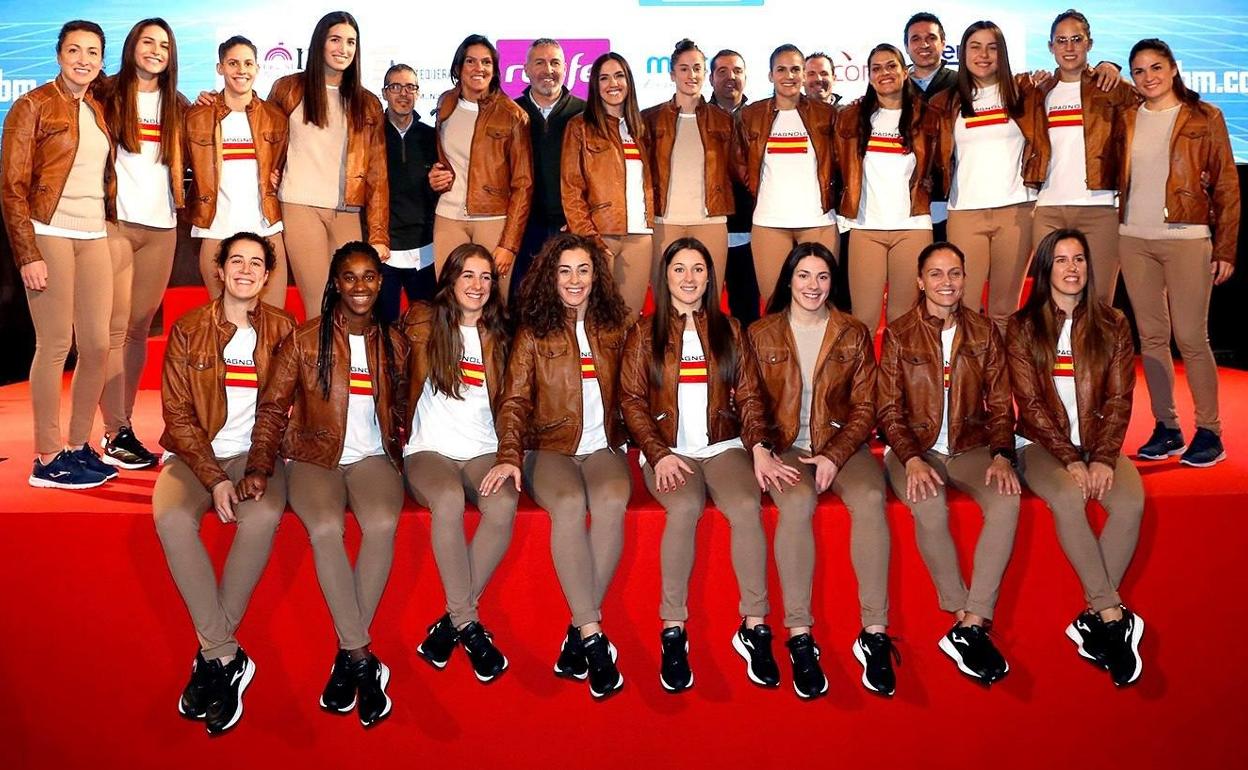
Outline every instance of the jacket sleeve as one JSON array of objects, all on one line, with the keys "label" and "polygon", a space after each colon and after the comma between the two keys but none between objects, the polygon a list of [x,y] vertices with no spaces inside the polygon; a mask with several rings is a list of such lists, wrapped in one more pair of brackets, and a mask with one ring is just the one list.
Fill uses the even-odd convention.
[{"label": "jacket sleeve", "polygon": [[531,210],[533,190],[533,159],[529,121],[528,115],[520,108],[515,107],[510,146],[510,192],[504,229],[498,245],[514,253],[519,252],[524,233]]},{"label": "jacket sleeve", "polygon": [[256,418],[252,434],[252,443],[246,465],[246,474],[258,473],[267,476],[272,475],[280,446],[289,420],[289,416],[300,374],[300,354],[297,333],[292,333],[280,344],[271,364],[272,373],[260,396],[256,410]]},{"label": "jacket sleeve", "polygon": [[377,113],[372,126],[365,129],[371,133],[366,142],[369,149],[366,172],[366,211],[367,239],[370,244],[389,247],[390,241],[389,232],[390,210],[387,157],[386,159],[385,116],[380,111],[380,106],[369,100],[370,109]]},{"label": "jacket sleeve", "polygon": [[[733,127],[729,158],[730,170],[733,180],[748,189],[749,185],[748,162],[748,136],[740,113],[733,116]],[[752,195],[757,191],[751,190]]]},{"label": "jacket sleeve", "polygon": [[176,323],[171,331],[162,369],[161,396],[165,430],[160,443],[186,464],[206,489],[210,490],[218,483],[229,479],[217,461],[211,446],[211,440],[200,423],[195,409],[187,372],[189,365],[187,332]]},{"label": "jacket sleeve", "polygon": [[1114,467],[1120,454],[1131,415],[1133,394],[1135,383],[1134,351],[1128,323],[1124,315],[1115,312],[1116,320],[1112,354],[1107,364],[1104,394],[1100,409],[1102,424],[1094,446],[1090,448],[1090,460]]},{"label": "jacket sleeve", "polygon": [[5,119],[0,153],[3,181],[0,200],[6,230],[15,262],[19,268],[30,263],[44,260],[35,245],[35,236],[29,203],[34,161],[39,108],[31,98],[21,98],[16,101]]},{"label": "jacket sleeve", "polygon": [[407,421],[410,376],[409,363],[411,355],[411,346],[408,338],[396,324],[387,331],[391,336],[394,359],[392,363],[391,383],[394,393],[391,403],[391,417],[394,428],[393,434],[398,440],[399,460],[402,456],[402,450],[408,439],[407,433],[411,424]]},{"label": "jacket sleeve", "polygon": [[1016,318],[1011,318],[1007,332],[1007,350],[1010,382],[1018,407],[1020,421],[1028,438],[1041,445],[1064,465],[1080,461],[1082,457],[1071,442],[1068,434],[1061,430],[1042,394],[1043,386],[1031,357],[1032,334],[1023,335],[1021,322]]},{"label": "jacket sleeve", "polygon": [[847,422],[836,434],[822,453],[839,468],[843,468],[846,462],[869,438],[876,423],[876,397],[878,369],[875,359],[872,338],[863,329],[859,342],[858,365],[853,376],[851,388],[851,406]]},{"label": "jacket sleeve", "polygon": [[522,465],[524,436],[532,414],[537,385],[535,374],[536,352],[535,339],[531,333],[523,329],[517,335],[507,365],[504,390],[496,421],[496,432],[498,437],[497,464],[509,463],[518,467]]},{"label": "jacket sleeve", "polygon": [[566,128],[560,155],[561,200],[569,232],[591,238],[597,242],[601,248],[606,248],[602,236],[596,229],[590,216],[588,202],[588,185],[582,164],[582,150],[585,139],[585,125],[582,119],[572,119]]},{"label": "jacket sleeve", "polygon": [[753,447],[768,438],[768,427],[769,423],[757,361],[751,345],[747,344],[737,321],[730,317],[730,322],[738,355],[734,400],[741,427],[741,438],[747,452],[752,451]]},{"label": "jacket sleeve", "polygon": [[1015,419],[1013,395],[1010,385],[1009,368],[1005,347],[995,325],[989,323],[989,339],[984,374],[985,401],[988,413],[988,429],[990,448],[993,454],[1002,454],[1012,460],[1014,456],[1015,436]]},{"label": "jacket sleeve", "polygon": [[671,450],[662,439],[657,425],[650,412],[649,391],[650,387],[649,366],[650,352],[648,335],[641,330],[647,321],[641,321],[634,325],[630,331],[625,346],[620,367],[619,397],[621,410],[628,430],[651,466],[670,454]]},{"label": "jacket sleeve", "polygon": [[1209,116],[1211,150],[1206,171],[1209,178],[1213,217],[1213,259],[1234,264],[1237,256],[1237,243],[1241,214],[1241,206],[1238,176],[1224,116],[1220,110],[1211,107]]},{"label": "jacket sleeve", "polygon": [[891,330],[886,327],[883,338],[881,357],[877,375],[876,401],[878,422],[885,435],[886,441],[903,464],[920,455],[917,438],[909,426],[906,410],[900,358],[900,346]]}]

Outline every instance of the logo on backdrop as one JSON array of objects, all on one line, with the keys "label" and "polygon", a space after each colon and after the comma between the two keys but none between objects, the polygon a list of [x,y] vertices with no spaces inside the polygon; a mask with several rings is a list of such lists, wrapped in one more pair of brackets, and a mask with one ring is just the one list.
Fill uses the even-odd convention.
[{"label": "logo on backdrop", "polygon": [[303,49],[299,48],[292,50],[285,46],[284,42],[279,41],[265,52],[260,63],[260,74],[267,80],[272,80],[294,72],[302,68]]},{"label": "logo on backdrop", "polygon": [[[611,50],[610,39],[560,39],[565,61],[565,86],[577,96],[583,99],[587,97],[590,70],[594,61],[603,54]],[[523,70],[531,40],[501,39],[496,43],[499,53],[502,90],[510,97],[515,98],[521,95],[528,82]]]}]

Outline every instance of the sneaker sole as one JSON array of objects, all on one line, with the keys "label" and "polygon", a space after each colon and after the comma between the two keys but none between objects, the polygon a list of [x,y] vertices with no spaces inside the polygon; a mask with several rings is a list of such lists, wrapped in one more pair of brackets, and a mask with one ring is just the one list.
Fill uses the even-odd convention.
[{"label": "sneaker sole", "polygon": [[187,720],[202,721],[206,716],[206,711],[198,713],[198,714],[186,711],[183,708],[182,701],[180,697],[177,707],[178,714]]},{"label": "sneaker sole", "polygon": [[392,701],[389,697],[386,691],[390,677],[390,671],[386,664],[379,662],[381,683],[380,681],[380,686],[385,702],[385,706],[375,719],[367,722],[361,720],[362,726],[366,728],[374,726],[387,717],[390,713],[392,709]]},{"label": "sneaker sole", "polygon": [[1188,445],[1184,444],[1183,446],[1161,454],[1146,454],[1142,452],[1137,452],[1137,458],[1142,460],[1155,461],[1164,460],[1174,456],[1180,455],[1187,449]]},{"label": "sneaker sole", "polygon": [[779,686],[778,682],[774,684],[768,684],[757,677],[753,671],[752,664],[752,659],[747,648],[741,640],[739,633],[734,633],[732,640],[733,647],[737,652],[747,663],[747,675],[751,682],[761,687],[768,688],[774,688]]},{"label": "sneaker sole", "polygon": [[961,672],[977,681],[987,685],[991,685],[1005,676],[1009,670],[1008,661],[1005,668],[1000,677],[992,678],[986,677],[974,671],[965,665],[964,660],[954,644],[946,637],[942,637],[938,644],[939,648],[949,657],[954,661]]},{"label": "sneaker sole", "polygon": [[829,687],[829,683],[825,675],[822,689],[818,693],[812,694],[808,694],[799,689],[795,681],[793,687],[795,692],[800,699],[809,701],[824,696],[828,691]]},{"label": "sneaker sole", "polygon": [[[336,713],[343,714],[350,713],[355,707],[359,696],[353,698],[350,704],[340,709],[330,707],[325,703],[322,695],[318,700],[318,702],[321,708],[331,713]],[[331,676],[334,668],[331,665]]]},{"label": "sneaker sole", "polygon": [[1130,679],[1122,684],[1115,683],[1115,685],[1120,687],[1130,685],[1137,681],[1142,673],[1143,663],[1138,648],[1144,632],[1144,621],[1136,614],[1130,646],[1136,663],[1134,671]]},{"label": "sneaker sole", "polygon": [[506,657],[502,655],[503,659],[503,663],[502,668],[496,673],[485,677],[474,669],[474,674],[479,681],[484,684],[488,684],[494,681],[500,677],[509,669],[509,663]]},{"label": "sneaker sole", "polygon": [[1074,643],[1080,656],[1101,669],[1105,668],[1101,661],[1086,651],[1083,645],[1082,637],[1072,623],[1067,626],[1065,630],[1065,636]]},{"label": "sneaker sole", "polygon": [[44,479],[32,475],[27,478],[29,486],[36,488],[76,490],[95,488],[106,483],[111,478],[104,478],[98,481],[75,484]]},{"label": "sneaker sole", "polygon": [[865,653],[862,651],[861,646],[856,639],[852,646],[852,651],[854,656],[863,668],[863,673],[861,682],[866,689],[874,693],[888,697],[890,697],[895,693],[895,689],[887,692],[874,686],[869,680],[867,676],[867,665]]},{"label": "sneaker sole", "polygon": [[561,678],[573,680],[584,681],[588,676],[588,671],[580,673],[569,671],[563,671],[557,664],[553,667],[553,671],[556,676]]},{"label": "sneaker sole", "polygon": [[102,454],[100,460],[108,465],[127,470],[137,470],[155,467],[159,463],[154,459],[148,462],[128,462],[117,459],[107,454]]},{"label": "sneaker sole", "polygon": [[1214,459],[1206,462],[1195,462],[1182,457],[1179,463],[1190,467],[1203,468],[1211,467],[1225,460],[1227,456],[1226,452],[1224,451]]},{"label": "sneaker sole", "polygon": [[208,733],[212,735],[219,735],[229,730],[237,724],[243,715],[243,695],[254,677],[256,669],[254,661],[249,658],[239,685],[239,689],[236,709],[230,720],[222,727],[217,730],[208,729]]},{"label": "sneaker sole", "polygon": [[594,699],[599,701],[604,700],[621,691],[624,684],[624,677],[619,673],[617,681],[611,689],[604,693],[600,693],[591,686],[589,688],[591,695]]},{"label": "sneaker sole", "polygon": [[425,651],[422,644],[415,649],[420,658],[439,670],[445,669],[449,662],[450,656],[440,662]]}]

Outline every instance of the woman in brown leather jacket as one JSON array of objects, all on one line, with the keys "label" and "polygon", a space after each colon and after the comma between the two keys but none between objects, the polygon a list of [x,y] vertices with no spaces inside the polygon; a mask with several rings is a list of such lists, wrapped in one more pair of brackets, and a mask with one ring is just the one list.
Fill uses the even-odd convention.
[{"label": "woman in brown leather jacket", "polygon": [[[452,250],[440,273],[431,303],[415,302],[403,317],[402,328],[410,344],[408,394],[403,425],[408,428],[404,454],[404,475],[413,497],[432,513],[432,546],[446,598],[446,613],[431,625],[416,652],[436,668],[445,668],[458,642],[463,645],[479,681],[490,682],[509,666],[480,621],[477,604],[510,542],[519,491],[505,484],[487,496],[478,492],[484,476],[495,465],[498,443],[495,416],[501,400],[504,368],[510,344],[510,330],[491,254],[484,246],[468,242]],[[472,501],[482,514],[470,545],[464,533],[465,502]]]},{"label": "woman in brown leather jacket", "polygon": [[[1135,379],[1134,354],[1129,325],[1121,312],[1099,301],[1087,238],[1078,230],[1061,229],[1046,235],[1036,247],[1033,290],[1025,306],[1010,320],[1008,350],[1011,380],[1019,411],[1019,432],[1029,443],[1019,451],[1019,470],[1024,482],[1046,502],[1054,517],[1060,544],[1079,577],[1088,607],[1065,629],[1081,655],[1108,670],[1116,686],[1133,683],[1143,670],[1138,648],[1145,622],[1122,604],[1117,590],[1136,549],[1145,501],[1140,474],[1121,451],[1130,416]],[[1094,499],[1110,514],[1098,540],[1090,527],[1086,507]]]},{"label": "woman in brown leather jacket", "polygon": [[[1134,45],[1129,58],[1131,75],[1144,101],[1138,108],[1122,111],[1119,129],[1126,143],[1119,184],[1121,221],[1119,249],[1123,275],[1138,327],[1146,383],[1156,427],[1149,441],[1138,450],[1141,459],[1158,460],[1181,454],[1180,463],[1195,467],[1210,467],[1226,458],[1219,413],[1217,368],[1208,340],[1208,314],[1212,286],[1224,283],[1234,273],[1241,208],[1239,185],[1226,123],[1221,112],[1183,84],[1173,53],[1164,41],[1149,38]],[[1170,345],[1172,333],[1180,351],[1195,407],[1195,433],[1189,446],[1181,433],[1173,394],[1175,377]]]},{"label": "woman in brown leather jacket", "polygon": [[778,687],[779,673],[771,651],[772,632],[767,624],[766,541],[760,517],[760,490],[797,481],[800,472],[774,457],[766,440],[766,423],[756,363],[736,320],[720,312],[718,284],[709,250],[699,240],[684,237],[669,245],[655,271],[656,313],[638,322],[629,335],[620,374],[621,406],[629,431],[642,451],[644,483],[667,512],[660,557],[662,577],[661,683],[671,693],[691,688],[694,679],[688,660],[688,583],[695,556],[695,533],[709,495],[731,524],[732,560],[740,592],[739,612],[743,619],[732,645],[747,662],[747,677],[761,686]]},{"label": "woman in brown leather jacket", "polygon": [[[1019,511],[1019,483],[1012,465],[1014,454],[1014,420],[1004,347],[990,319],[962,305],[965,282],[965,257],[955,245],[941,241],[923,248],[918,259],[919,303],[885,330],[877,384],[878,418],[889,448],[884,457],[890,485],[915,516],[917,544],[938,593],[940,608],[955,615],[957,621],[938,644],[963,673],[988,685],[1000,679],[1010,668],[988,636],[1002,577],[1012,552]],[[970,587],[965,584],[948,523],[949,514],[944,488],[947,484],[972,497],[983,512],[984,524],[977,543]]]},{"label": "woman in brown leather jacket", "polygon": [[895,691],[892,639],[887,635],[889,531],[885,515],[885,485],[882,467],[866,446],[875,425],[876,368],[872,335],[863,324],[832,306],[832,294],[835,260],[829,249],[816,242],[797,245],[785,261],[766,316],[749,328],[749,339],[759,365],[765,401],[771,418],[773,448],[785,464],[801,470],[795,484],[774,486],[769,491],[779,511],[775,540],[775,556],[784,596],[789,654],[793,667],[795,691],[805,699],[826,693],[828,684],[819,665],[819,650],[811,634],[811,589],[815,564],[815,544],[811,525],[819,495],[830,488],[845,504],[851,515],[850,551],[858,584],[862,629],[852,648],[863,669],[862,682],[869,690],[890,696]]},{"label": "woman in brown leather jacket", "polygon": [[649,162],[649,137],[638,107],[634,78],[626,60],[618,53],[610,52],[599,57],[591,66],[589,95],[584,112],[567,122],[561,154],[561,195],[569,231],[593,239],[606,256],[619,291],[633,320],[641,311],[651,277],[652,255],[653,193]]},{"label": "woman in brown leather jacket", "polygon": [[[377,307],[381,278],[381,259],[371,245],[356,241],[343,245],[333,255],[320,309],[321,314],[297,328],[280,347],[274,359],[272,378],[260,396],[245,477],[239,485],[240,497],[262,499],[280,454],[287,462],[289,503],[310,534],[318,579],[337,632],[339,650],[319,704],[327,711],[346,714],[355,707],[365,728],[390,714],[391,702],[386,692],[390,670],[371,652],[369,629],[392,567],[395,532],[403,502],[403,480],[395,466],[401,461],[401,418],[406,395],[407,339],[385,326]],[[345,508],[349,504],[363,534],[354,570],[348,559],[343,539]]]},{"label": "woman in brown leather jacket", "polygon": [[618,406],[617,379],[624,339],[633,319],[615,287],[606,257],[592,239],[563,232],[549,239],[526,275],[519,300],[519,324],[508,365],[504,395],[496,421],[498,440],[497,465],[487,473],[479,488],[486,496],[500,493],[505,483],[520,491],[522,475],[532,499],[551,515],[551,554],[572,618],[553,671],[562,677],[588,680],[591,695],[599,700],[617,692],[624,684],[615,662],[617,652],[602,630],[602,603],[618,563],[623,543],[623,521],[632,488],[632,476],[624,445],[626,437]]},{"label": "woman in brown leather jacket", "polygon": [[[276,262],[275,252],[266,238],[244,231],[222,241],[216,261],[224,295],[178,319],[171,329],[163,367],[162,402],[165,431],[160,442],[171,454],[164,462],[152,493],[153,519],[173,577],[191,616],[200,643],[189,679],[177,707],[182,716],[205,720],[208,733],[220,733],[235,725],[242,715],[242,695],[253,678],[256,667],[234,637],[253,590],[267,564],[275,532],[286,506],[285,468],[277,465],[262,498],[239,500],[234,484],[242,479],[255,420],[258,392],[271,380],[273,352],[295,327],[294,317],[259,300]],[[211,507],[223,524],[238,524],[220,582],[199,534],[203,514]]]}]

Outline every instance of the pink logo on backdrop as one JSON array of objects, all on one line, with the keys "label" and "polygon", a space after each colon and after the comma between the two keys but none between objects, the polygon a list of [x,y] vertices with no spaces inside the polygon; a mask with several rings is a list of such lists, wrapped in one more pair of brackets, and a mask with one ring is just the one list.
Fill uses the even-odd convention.
[{"label": "pink logo on backdrop", "polygon": [[[560,39],[565,59],[565,85],[579,98],[587,98],[589,73],[593,62],[601,55],[611,50],[609,39]],[[501,69],[501,83],[503,91],[512,98],[518,97],[528,85],[523,69],[531,40],[518,40],[500,39],[496,43],[498,49]]]}]

